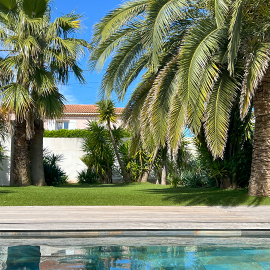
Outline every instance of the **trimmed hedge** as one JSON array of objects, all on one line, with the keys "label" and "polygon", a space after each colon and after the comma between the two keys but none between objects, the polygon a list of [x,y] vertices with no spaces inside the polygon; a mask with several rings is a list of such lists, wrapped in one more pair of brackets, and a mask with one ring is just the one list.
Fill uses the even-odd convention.
[{"label": "trimmed hedge", "polygon": [[[85,138],[87,135],[89,131],[90,130],[84,129],[78,129],[72,130],[62,129],[60,130],[51,130],[53,131],[44,130],[44,134],[43,137],[47,137],[62,138]],[[124,131],[124,137],[128,137],[127,138],[131,136],[129,132],[125,130]]]},{"label": "trimmed hedge", "polygon": [[85,129],[78,129],[72,130],[63,129],[59,130],[55,130],[51,131],[45,130],[43,136],[46,137],[63,138],[83,138],[87,136],[87,134],[89,131]]}]

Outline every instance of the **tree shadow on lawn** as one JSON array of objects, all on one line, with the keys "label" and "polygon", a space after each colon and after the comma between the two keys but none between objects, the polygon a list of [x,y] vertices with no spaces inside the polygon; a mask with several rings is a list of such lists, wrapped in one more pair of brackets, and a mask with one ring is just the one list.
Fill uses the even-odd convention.
[{"label": "tree shadow on lawn", "polygon": [[126,184],[71,184],[55,186],[53,187],[60,188],[111,188],[122,187],[120,188],[129,187],[131,185],[135,184],[133,183],[130,183]]},{"label": "tree shadow on lawn", "polygon": [[5,190],[1,190],[0,192],[0,196],[6,194],[13,193],[17,193],[15,191]]},{"label": "tree shadow on lawn", "polygon": [[215,206],[237,206],[242,205],[255,206],[264,205],[262,204],[270,205],[270,198],[267,198],[250,196],[247,194],[247,190],[227,190],[200,188],[179,188],[175,189],[173,188],[168,188],[166,189],[149,189],[141,190],[141,192],[153,195],[154,194],[158,194],[163,195],[163,201],[170,201],[177,205],[181,205],[194,206],[198,205]]}]

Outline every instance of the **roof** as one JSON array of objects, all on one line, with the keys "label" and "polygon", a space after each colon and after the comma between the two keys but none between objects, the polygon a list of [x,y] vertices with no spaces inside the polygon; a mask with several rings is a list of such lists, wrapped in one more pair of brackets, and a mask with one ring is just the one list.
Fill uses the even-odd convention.
[{"label": "roof", "polygon": [[[97,114],[97,106],[95,105],[65,105],[64,114]],[[115,108],[116,115],[117,114],[121,114],[123,112],[124,108]]]}]

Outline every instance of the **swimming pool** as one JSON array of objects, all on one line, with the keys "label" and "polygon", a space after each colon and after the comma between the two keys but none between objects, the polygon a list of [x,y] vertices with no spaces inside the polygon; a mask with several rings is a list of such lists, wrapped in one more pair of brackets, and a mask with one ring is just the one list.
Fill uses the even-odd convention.
[{"label": "swimming pool", "polygon": [[6,270],[18,270],[22,269],[29,270],[87,269],[98,270],[108,269],[112,270],[135,269],[160,270],[187,269],[252,269],[270,269],[270,238],[184,238],[162,237],[154,237],[144,238],[138,237],[124,238],[110,237],[108,238],[55,239],[0,239],[0,261],[1,269]]}]

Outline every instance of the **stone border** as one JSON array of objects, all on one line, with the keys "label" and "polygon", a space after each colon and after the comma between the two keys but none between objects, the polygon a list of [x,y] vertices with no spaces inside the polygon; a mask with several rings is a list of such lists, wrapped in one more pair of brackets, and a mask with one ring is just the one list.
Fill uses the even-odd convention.
[{"label": "stone border", "polygon": [[270,238],[270,230],[117,230],[107,231],[103,230],[99,231],[79,230],[73,231],[0,231],[0,239],[7,238],[13,239],[20,238],[87,238],[126,237],[187,237],[191,238],[210,237],[249,237],[266,238]]}]

